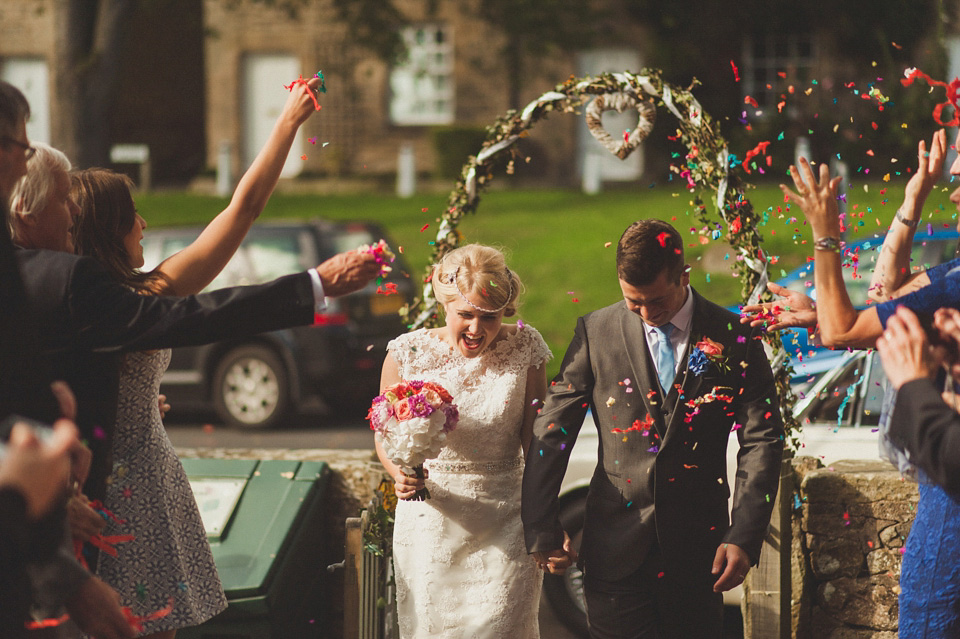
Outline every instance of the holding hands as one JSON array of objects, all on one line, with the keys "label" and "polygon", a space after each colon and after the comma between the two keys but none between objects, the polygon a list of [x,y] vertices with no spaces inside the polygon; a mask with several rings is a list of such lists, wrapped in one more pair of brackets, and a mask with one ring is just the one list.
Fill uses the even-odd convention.
[{"label": "holding hands", "polygon": [[562,548],[551,551],[541,551],[532,553],[539,567],[545,572],[552,574],[563,574],[567,568],[576,563],[578,556],[577,551],[573,548],[571,540],[568,534],[564,531],[564,542]]}]

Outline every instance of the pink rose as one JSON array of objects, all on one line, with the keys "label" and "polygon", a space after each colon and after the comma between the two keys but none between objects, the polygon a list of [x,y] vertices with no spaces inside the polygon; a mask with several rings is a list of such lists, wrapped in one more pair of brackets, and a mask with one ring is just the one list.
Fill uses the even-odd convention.
[{"label": "pink rose", "polygon": [[443,401],[438,393],[433,390],[425,388],[421,393],[425,401],[435,410],[440,408],[443,403]]},{"label": "pink rose", "polygon": [[400,421],[406,420],[413,417],[413,411],[408,399],[405,398],[393,404],[394,411],[396,419]]},{"label": "pink rose", "polygon": [[724,347],[723,345],[710,339],[711,338],[704,337],[701,341],[696,344],[696,347],[700,349],[703,353],[709,357],[715,357],[721,355]]}]

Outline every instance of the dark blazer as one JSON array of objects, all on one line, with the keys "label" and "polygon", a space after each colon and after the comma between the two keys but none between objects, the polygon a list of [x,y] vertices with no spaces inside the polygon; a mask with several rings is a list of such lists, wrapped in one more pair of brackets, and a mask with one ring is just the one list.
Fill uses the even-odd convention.
[{"label": "dark blazer", "polygon": [[[101,498],[111,467],[112,436],[116,414],[120,359],[122,352],[202,344],[311,323],[314,318],[314,298],[310,276],[305,273],[288,276],[264,285],[231,288],[184,298],[140,295],[117,283],[94,259],[53,251],[20,249],[15,252],[29,306],[41,340],[38,356],[54,378],[69,383],[78,400],[77,425],[94,454],[94,463],[85,491],[92,498]],[[52,422],[56,415],[35,416]]]},{"label": "dark blazer", "polygon": [[910,461],[924,472],[930,480],[960,498],[960,414],[944,402],[936,382],[928,377],[907,382],[898,391],[889,429],[890,439],[908,453]]},{"label": "dark blazer", "polygon": [[[718,545],[725,542],[741,546],[756,564],[776,496],[783,448],[783,429],[773,376],[757,330],[741,325],[737,316],[695,293],[689,345],[671,391],[663,401],[641,321],[622,301],[580,318],[574,336],[536,422],[523,480],[522,514],[528,551],[549,551],[562,546],[563,535],[558,516],[558,492],[571,451],[588,407],[592,410],[599,433],[598,464],[589,489],[580,555],[584,568],[606,580],[617,580],[637,570],[654,542],[658,543],[667,567],[687,578],[708,580]],[[712,364],[699,376],[687,368],[689,353],[704,336],[724,345],[727,372]],[[740,446],[731,524],[727,506],[730,493],[726,477],[726,445],[733,424],[743,425],[737,431]]]}]

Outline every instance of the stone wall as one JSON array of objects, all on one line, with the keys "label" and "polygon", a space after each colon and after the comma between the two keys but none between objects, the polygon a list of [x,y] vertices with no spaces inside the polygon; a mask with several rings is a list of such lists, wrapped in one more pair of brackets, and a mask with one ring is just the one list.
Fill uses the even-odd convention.
[{"label": "stone wall", "polygon": [[793,462],[795,486],[792,509],[792,613],[793,637],[800,639],[891,639],[897,638],[899,581],[901,561],[906,539],[915,514],[918,497],[916,484],[902,479],[893,466],[884,462],[844,461],[825,468],[813,457],[799,457]]}]

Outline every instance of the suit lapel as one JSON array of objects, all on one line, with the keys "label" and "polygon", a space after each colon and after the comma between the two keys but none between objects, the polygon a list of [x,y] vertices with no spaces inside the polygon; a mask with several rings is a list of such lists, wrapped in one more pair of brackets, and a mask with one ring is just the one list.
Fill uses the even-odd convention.
[{"label": "suit lapel", "polygon": [[[655,429],[662,440],[666,430],[662,410],[663,399],[659,391],[659,382],[653,362],[647,344],[642,320],[623,305],[620,319],[624,351],[629,359],[636,385],[635,390],[640,393],[647,412],[653,420]],[[656,392],[650,394],[651,389]]]}]

